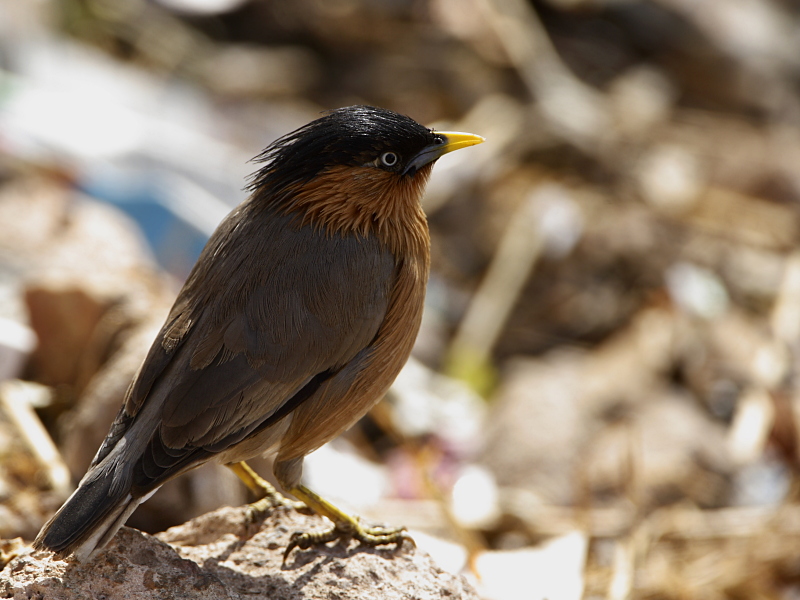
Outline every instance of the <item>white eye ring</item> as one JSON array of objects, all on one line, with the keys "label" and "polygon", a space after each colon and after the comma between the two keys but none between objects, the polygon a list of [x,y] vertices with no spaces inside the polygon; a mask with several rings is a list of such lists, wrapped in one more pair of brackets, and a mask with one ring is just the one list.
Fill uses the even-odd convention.
[{"label": "white eye ring", "polygon": [[381,155],[380,160],[383,165],[388,167],[392,167],[396,165],[399,161],[398,155],[393,152],[387,152]]}]

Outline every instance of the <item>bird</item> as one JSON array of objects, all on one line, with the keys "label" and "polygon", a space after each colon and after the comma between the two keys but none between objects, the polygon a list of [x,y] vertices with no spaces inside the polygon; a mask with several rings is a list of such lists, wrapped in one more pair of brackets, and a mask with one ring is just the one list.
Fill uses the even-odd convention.
[{"label": "bird", "polygon": [[447,153],[485,141],[480,135],[429,129],[409,117],[387,109],[360,105],[334,109],[276,140],[254,159],[259,165],[248,186],[249,196],[225,217],[206,244],[125,395],[107,435],[73,494],[42,528],[32,545],[81,562],[90,561],[114,536],[137,507],[166,482],[213,459],[232,468],[252,490],[260,490],[268,504],[280,503],[282,496],[247,465],[246,460],[267,453],[274,454],[273,472],[282,489],[334,524],[326,531],[294,533],[285,553],[348,536],[370,546],[402,541],[404,528],[367,527],[302,484],[303,458],[353,425],[384,395],[409,357],[420,326],[430,265],[430,234],[421,202],[434,162]]}]

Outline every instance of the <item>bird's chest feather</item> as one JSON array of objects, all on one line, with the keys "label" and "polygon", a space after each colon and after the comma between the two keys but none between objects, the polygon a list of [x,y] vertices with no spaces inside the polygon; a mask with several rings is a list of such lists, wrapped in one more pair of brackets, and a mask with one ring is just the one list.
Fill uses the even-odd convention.
[{"label": "bird's chest feather", "polygon": [[426,218],[420,203],[424,188],[430,174],[430,164],[411,178],[369,167],[332,167],[294,192],[284,209],[298,216],[303,224],[332,237],[340,235],[374,241],[391,254],[395,267],[389,292],[386,316],[379,333],[376,351],[390,362],[406,360],[419,328],[430,265],[430,237]]}]

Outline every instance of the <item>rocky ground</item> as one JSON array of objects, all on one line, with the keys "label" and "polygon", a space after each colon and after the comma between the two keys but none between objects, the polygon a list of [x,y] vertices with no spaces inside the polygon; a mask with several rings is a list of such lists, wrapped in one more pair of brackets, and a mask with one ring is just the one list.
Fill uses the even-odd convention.
[{"label": "rocky ground", "polygon": [[444,572],[425,554],[406,542],[402,548],[363,549],[354,544],[340,543],[334,546],[293,552],[284,563],[284,551],[293,532],[322,526],[321,519],[301,515],[288,509],[278,509],[262,523],[252,523],[246,508],[223,508],[153,536],[128,528],[123,528],[106,550],[87,564],[55,559],[49,552],[34,552],[22,545],[6,545],[6,566],[0,573],[0,593],[4,598],[23,599],[82,600],[86,598],[135,598],[139,599],[236,600],[259,597],[287,600],[306,598],[383,598],[390,600],[450,598],[460,600],[477,600],[477,595],[463,578]]}]

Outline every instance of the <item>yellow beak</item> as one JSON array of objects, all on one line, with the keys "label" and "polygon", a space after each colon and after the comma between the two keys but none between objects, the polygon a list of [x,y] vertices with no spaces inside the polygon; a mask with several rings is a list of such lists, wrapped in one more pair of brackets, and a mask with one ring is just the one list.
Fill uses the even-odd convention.
[{"label": "yellow beak", "polygon": [[486,140],[481,136],[468,133],[454,132],[435,132],[439,135],[444,136],[446,141],[443,147],[439,147],[441,151],[440,156],[455,150],[482,143]]},{"label": "yellow beak", "polygon": [[469,133],[451,132],[434,132],[436,136],[435,142],[429,145],[424,148],[408,162],[403,174],[413,175],[417,171],[423,166],[436,160],[445,154],[466,147],[481,143],[485,141],[483,137]]}]

